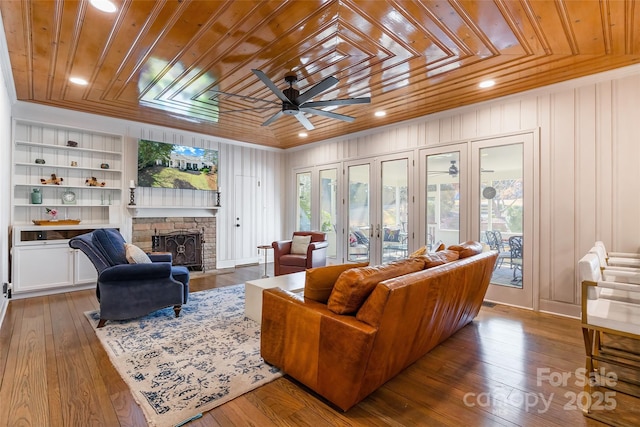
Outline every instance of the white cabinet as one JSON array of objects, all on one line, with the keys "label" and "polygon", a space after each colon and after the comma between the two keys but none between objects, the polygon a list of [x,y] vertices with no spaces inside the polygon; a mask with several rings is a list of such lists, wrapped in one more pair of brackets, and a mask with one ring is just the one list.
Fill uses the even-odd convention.
[{"label": "white cabinet", "polygon": [[120,227],[109,224],[95,224],[82,226],[40,226],[34,225],[16,226],[12,228],[12,246],[11,250],[12,262],[12,275],[13,297],[31,296],[89,288],[95,286],[97,279],[97,273],[93,265],[83,252],[69,247],[68,242],[72,237],[90,232],[97,228],[111,227],[119,229]]},{"label": "white cabinet", "polygon": [[13,291],[16,296],[22,293],[55,288],[73,286],[73,261],[70,247],[61,244],[47,245],[24,247],[13,247],[13,255]]},{"label": "white cabinet", "polygon": [[[22,121],[16,121],[14,125],[14,135],[12,173],[12,225],[31,224],[33,220],[49,220],[46,208],[58,210],[58,219],[69,219],[80,220],[82,224],[91,223],[111,223],[118,222],[120,218],[112,218],[115,208],[122,209],[123,164],[123,141],[122,136],[60,126]],[[37,204],[32,203],[31,193],[35,189],[41,193],[42,202]],[[51,182],[53,175],[58,181],[58,185]]]}]

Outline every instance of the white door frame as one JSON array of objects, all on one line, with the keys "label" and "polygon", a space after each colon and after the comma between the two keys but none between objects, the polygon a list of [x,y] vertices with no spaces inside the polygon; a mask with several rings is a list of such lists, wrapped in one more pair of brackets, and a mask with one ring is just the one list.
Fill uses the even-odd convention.
[{"label": "white door frame", "polygon": [[480,235],[480,202],[480,149],[484,148],[523,143],[523,189],[525,200],[523,215],[523,277],[522,288],[518,288],[496,285],[490,285],[485,298],[489,301],[538,310],[539,302],[539,272],[536,267],[539,263],[539,236],[537,232],[539,228],[539,166],[540,162],[538,131],[529,132],[474,140],[470,141],[471,159],[471,173],[469,177],[471,220],[470,227],[472,240],[478,240]]}]

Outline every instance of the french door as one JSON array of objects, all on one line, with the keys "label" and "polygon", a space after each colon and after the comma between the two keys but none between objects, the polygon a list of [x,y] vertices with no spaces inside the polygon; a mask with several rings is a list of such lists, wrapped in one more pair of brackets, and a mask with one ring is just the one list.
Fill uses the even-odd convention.
[{"label": "french door", "polygon": [[345,261],[357,262],[366,261],[376,264],[406,257],[413,241],[413,232],[410,220],[410,212],[413,206],[410,202],[410,172],[413,165],[412,153],[401,153],[393,155],[345,163],[345,225],[344,229]]},{"label": "french door", "polygon": [[530,308],[534,308],[534,261],[537,238],[534,233],[536,219],[534,215],[537,197],[534,189],[536,165],[538,161],[537,146],[534,142],[534,132],[510,136],[493,138],[471,142],[471,197],[472,235],[474,240],[479,240],[499,252],[499,258],[493,273],[490,286],[485,298],[493,301]]},{"label": "french door", "polygon": [[534,250],[536,239],[534,234],[536,197],[534,191],[535,171],[538,160],[533,132],[505,137],[499,137],[420,150],[420,196],[419,245],[426,245],[429,250],[435,250],[441,242],[446,246],[469,240],[481,241],[487,249],[499,250],[499,259],[493,272],[486,298],[493,301],[525,307],[533,307],[534,283]]}]

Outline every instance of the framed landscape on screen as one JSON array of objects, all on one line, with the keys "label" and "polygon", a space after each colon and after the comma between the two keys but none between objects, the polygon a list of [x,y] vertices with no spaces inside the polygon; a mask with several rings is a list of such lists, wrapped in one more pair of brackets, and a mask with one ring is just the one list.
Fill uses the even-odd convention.
[{"label": "framed landscape on screen", "polygon": [[146,140],[138,140],[138,187],[149,187],[200,190],[218,191],[218,150],[213,150]]}]

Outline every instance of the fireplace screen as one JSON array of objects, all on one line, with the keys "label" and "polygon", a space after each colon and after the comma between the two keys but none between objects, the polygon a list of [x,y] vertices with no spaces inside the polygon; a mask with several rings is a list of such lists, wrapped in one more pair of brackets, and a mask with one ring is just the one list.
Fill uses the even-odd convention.
[{"label": "fireplace screen", "polygon": [[152,239],[152,250],[155,252],[167,252],[172,254],[173,260],[173,265],[182,266],[204,271],[203,256],[204,230],[198,231],[193,231],[181,230],[159,235],[156,229],[155,234]]}]

